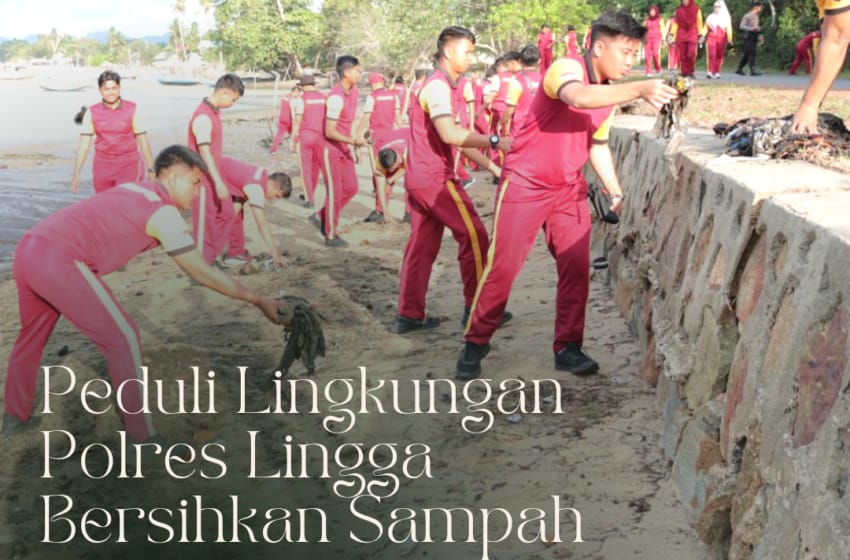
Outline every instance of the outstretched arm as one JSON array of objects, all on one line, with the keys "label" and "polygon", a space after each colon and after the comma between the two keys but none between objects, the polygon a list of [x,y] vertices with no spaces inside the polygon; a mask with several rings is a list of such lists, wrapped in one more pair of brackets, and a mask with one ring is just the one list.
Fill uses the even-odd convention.
[{"label": "outstretched arm", "polygon": [[208,265],[204,260],[198,249],[194,248],[188,251],[173,256],[174,260],[183,271],[193,279],[207,287],[233,298],[251,303],[258,307],[269,320],[277,325],[281,323],[276,312],[281,305],[277,300],[261,296],[248,288],[229,275]]},{"label": "outstretched arm", "polygon": [[813,76],[793,117],[790,133],[813,134],[818,133],[817,120],[819,107],[841,69],[850,41],[850,11],[846,11],[839,14],[826,16],[823,24],[822,35],[817,54]]}]

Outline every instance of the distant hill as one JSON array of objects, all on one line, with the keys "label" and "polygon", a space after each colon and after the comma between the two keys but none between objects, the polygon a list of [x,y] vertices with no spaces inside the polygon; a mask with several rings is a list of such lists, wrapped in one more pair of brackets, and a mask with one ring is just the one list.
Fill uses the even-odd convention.
[{"label": "distant hill", "polygon": [[[153,44],[168,44],[169,40],[169,34],[162,34],[160,35],[150,35],[138,38],[145,42]],[[108,31],[100,31],[87,34],[86,37],[96,40],[102,43],[106,43],[108,38]],[[135,40],[136,38],[130,38],[130,40]]]},{"label": "distant hill", "polygon": [[[141,40],[151,44],[168,44],[169,40],[169,35],[167,33],[159,35],[150,35],[139,38]],[[90,38],[103,43],[107,43],[108,31],[100,31],[87,34],[85,38]],[[22,39],[31,44],[37,40],[39,35],[35,34],[31,34]],[[0,37],[0,43],[12,40],[18,38],[8,37]],[[134,40],[137,38],[130,38],[130,40]]]}]

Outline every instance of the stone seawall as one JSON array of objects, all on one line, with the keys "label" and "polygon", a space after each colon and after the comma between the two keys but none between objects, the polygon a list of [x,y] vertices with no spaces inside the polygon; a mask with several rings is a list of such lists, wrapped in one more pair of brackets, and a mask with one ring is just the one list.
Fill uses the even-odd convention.
[{"label": "stone seawall", "polygon": [[791,559],[826,560],[850,558],[850,377],[848,365],[848,323],[850,319],[850,177],[807,164],[721,157],[724,143],[709,131],[690,131],[673,155],[665,155],[665,144],[650,134],[653,118],[624,116],[616,120],[611,147],[626,196],[621,225],[596,227],[593,251],[608,250],[610,279],[618,305],[646,352],[642,375],[657,387],[659,410],[666,422],[662,440],[679,493],[700,536],[715,548],[719,558],[770,560]]}]

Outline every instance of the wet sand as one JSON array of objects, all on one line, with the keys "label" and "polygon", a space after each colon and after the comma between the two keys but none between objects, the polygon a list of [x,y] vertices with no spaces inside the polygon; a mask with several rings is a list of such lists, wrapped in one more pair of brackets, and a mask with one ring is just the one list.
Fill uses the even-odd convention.
[{"label": "wet sand", "polygon": [[[552,495],[581,513],[583,543],[571,542],[576,527],[571,518],[562,519],[563,543],[527,534],[532,544],[523,544],[515,536],[490,546],[490,559],[706,560],[710,557],[686,522],[685,508],[675,498],[659,443],[660,420],[653,390],[639,378],[641,356],[611,300],[603,278],[594,278],[588,317],[587,350],[602,363],[601,375],[584,379],[553,371],[550,346],[555,276],[553,263],[540,237],[508,303],[516,317],[497,333],[483,370],[494,386],[506,379],[556,379],[561,399],[549,393],[540,414],[496,415],[492,429],[475,436],[463,431],[456,415],[358,415],[358,427],[345,435],[329,436],[315,414],[262,415],[214,414],[154,415],[161,432],[173,442],[227,442],[227,463],[235,475],[245,472],[248,454],[245,431],[258,430],[264,439],[257,453],[263,470],[281,467],[281,444],[289,434],[298,442],[318,442],[333,449],[350,442],[427,443],[431,448],[432,478],[405,481],[397,494],[374,513],[386,516],[389,508],[503,508],[518,516],[523,507],[551,507]],[[354,522],[333,493],[332,480],[248,480],[242,475],[211,482],[195,477],[178,483],[160,472],[143,480],[93,479],[81,475],[78,456],[55,467],[54,479],[43,479],[42,436],[38,432],[2,438],[4,460],[0,466],[0,557],[27,560],[125,558],[306,558],[387,559],[410,558],[481,559],[481,543],[416,543],[411,538],[395,544],[384,538],[369,546],[349,539],[350,530],[367,533],[370,526]],[[433,331],[400,336],[388,332],[395,313],[399,269],[408,231],[404,224],[381,226],[362,223],[372,204],[367,168],[360,164],[361,191],[343,213],[342,234],[352,246],[344,250],[328,250],[306,218],[310,212],[293,201],[278,201],[268,209],[273,231],[291,264],[286,270],[239,277],[251,287],[268,294],[291,293],[308,298],[323,316],[329,354],[320,360],[314,380],[322,385],[337,377],[356,378],[365,366],[372,386],[383,380],[424,381],[450,378],[462,341],[460,318],[463,306],[454,240],[447,234],[432,277],[428,297],[429,311],[444,321]],[[275,396],[262,389],[279,359],[284,343],[281,329],[265,321],[253,307],[191,285],[164,253],[155,249],[105,279],[139,327],[151,375],[166,382],[166,401],[175,404],[174,379],[186,379],[192,365],[217,371],[217,393],[221,410],[235,410],[240,387],[236,366],[248,366],[250,404],[263,407]],[[78,538],[68,545],[40,545],[44,529],[41,495],[68,494],[83,507],[173,507],[179,499],[198,495],[223,508],[232,494],[254,507],[313,506],[328,510],[331,543],[292,546],[213,544],[148,545],[138,525],[127,532],[134,544],[87,545]],[[105,375],[105,365],[95,346],[62,319],[47,346],[43,363],[71,367],[83,381]],[[68,398],[43,418],[42,430],[67,430],[86,443],[115,441],[121,420],[112,412],[96,418],[82,410],[78,399]],[[259,113],[249,119],[225,124],[227,154],[295,174],[294,155],[284,152],[273,158],[260,145],[269,128]],[[21,190],[21,214],[49,212],[50,193],[61,190],[61,165],[16,168],[49,186]],[[8,277],[0,285],[0,363],[5,364],[18,328],[15,287]],[[491,213],[494,187],[480,173],[469,192],[483,216]],[[397,218],[403,209],[400,188],[390,206]],[[249,250],[259,251],[256,233],[249,228]],[[449,391],[442,388],[439,401],[445,406]],[[151,137],[155,147],[164,145],[160,137]],[[291,375],[305,374],[297,363]]]}]

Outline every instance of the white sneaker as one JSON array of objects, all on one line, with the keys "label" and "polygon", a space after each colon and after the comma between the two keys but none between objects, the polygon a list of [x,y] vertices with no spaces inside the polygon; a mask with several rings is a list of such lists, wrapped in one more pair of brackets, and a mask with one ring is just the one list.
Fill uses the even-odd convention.
[{"label": "white sneaker", "polygon": [[251,262],[250,257],[241,255],[237,256],[228,256],[223,259],[222,262],[225,266],[232,267],[239,267],[248,263]]}]

